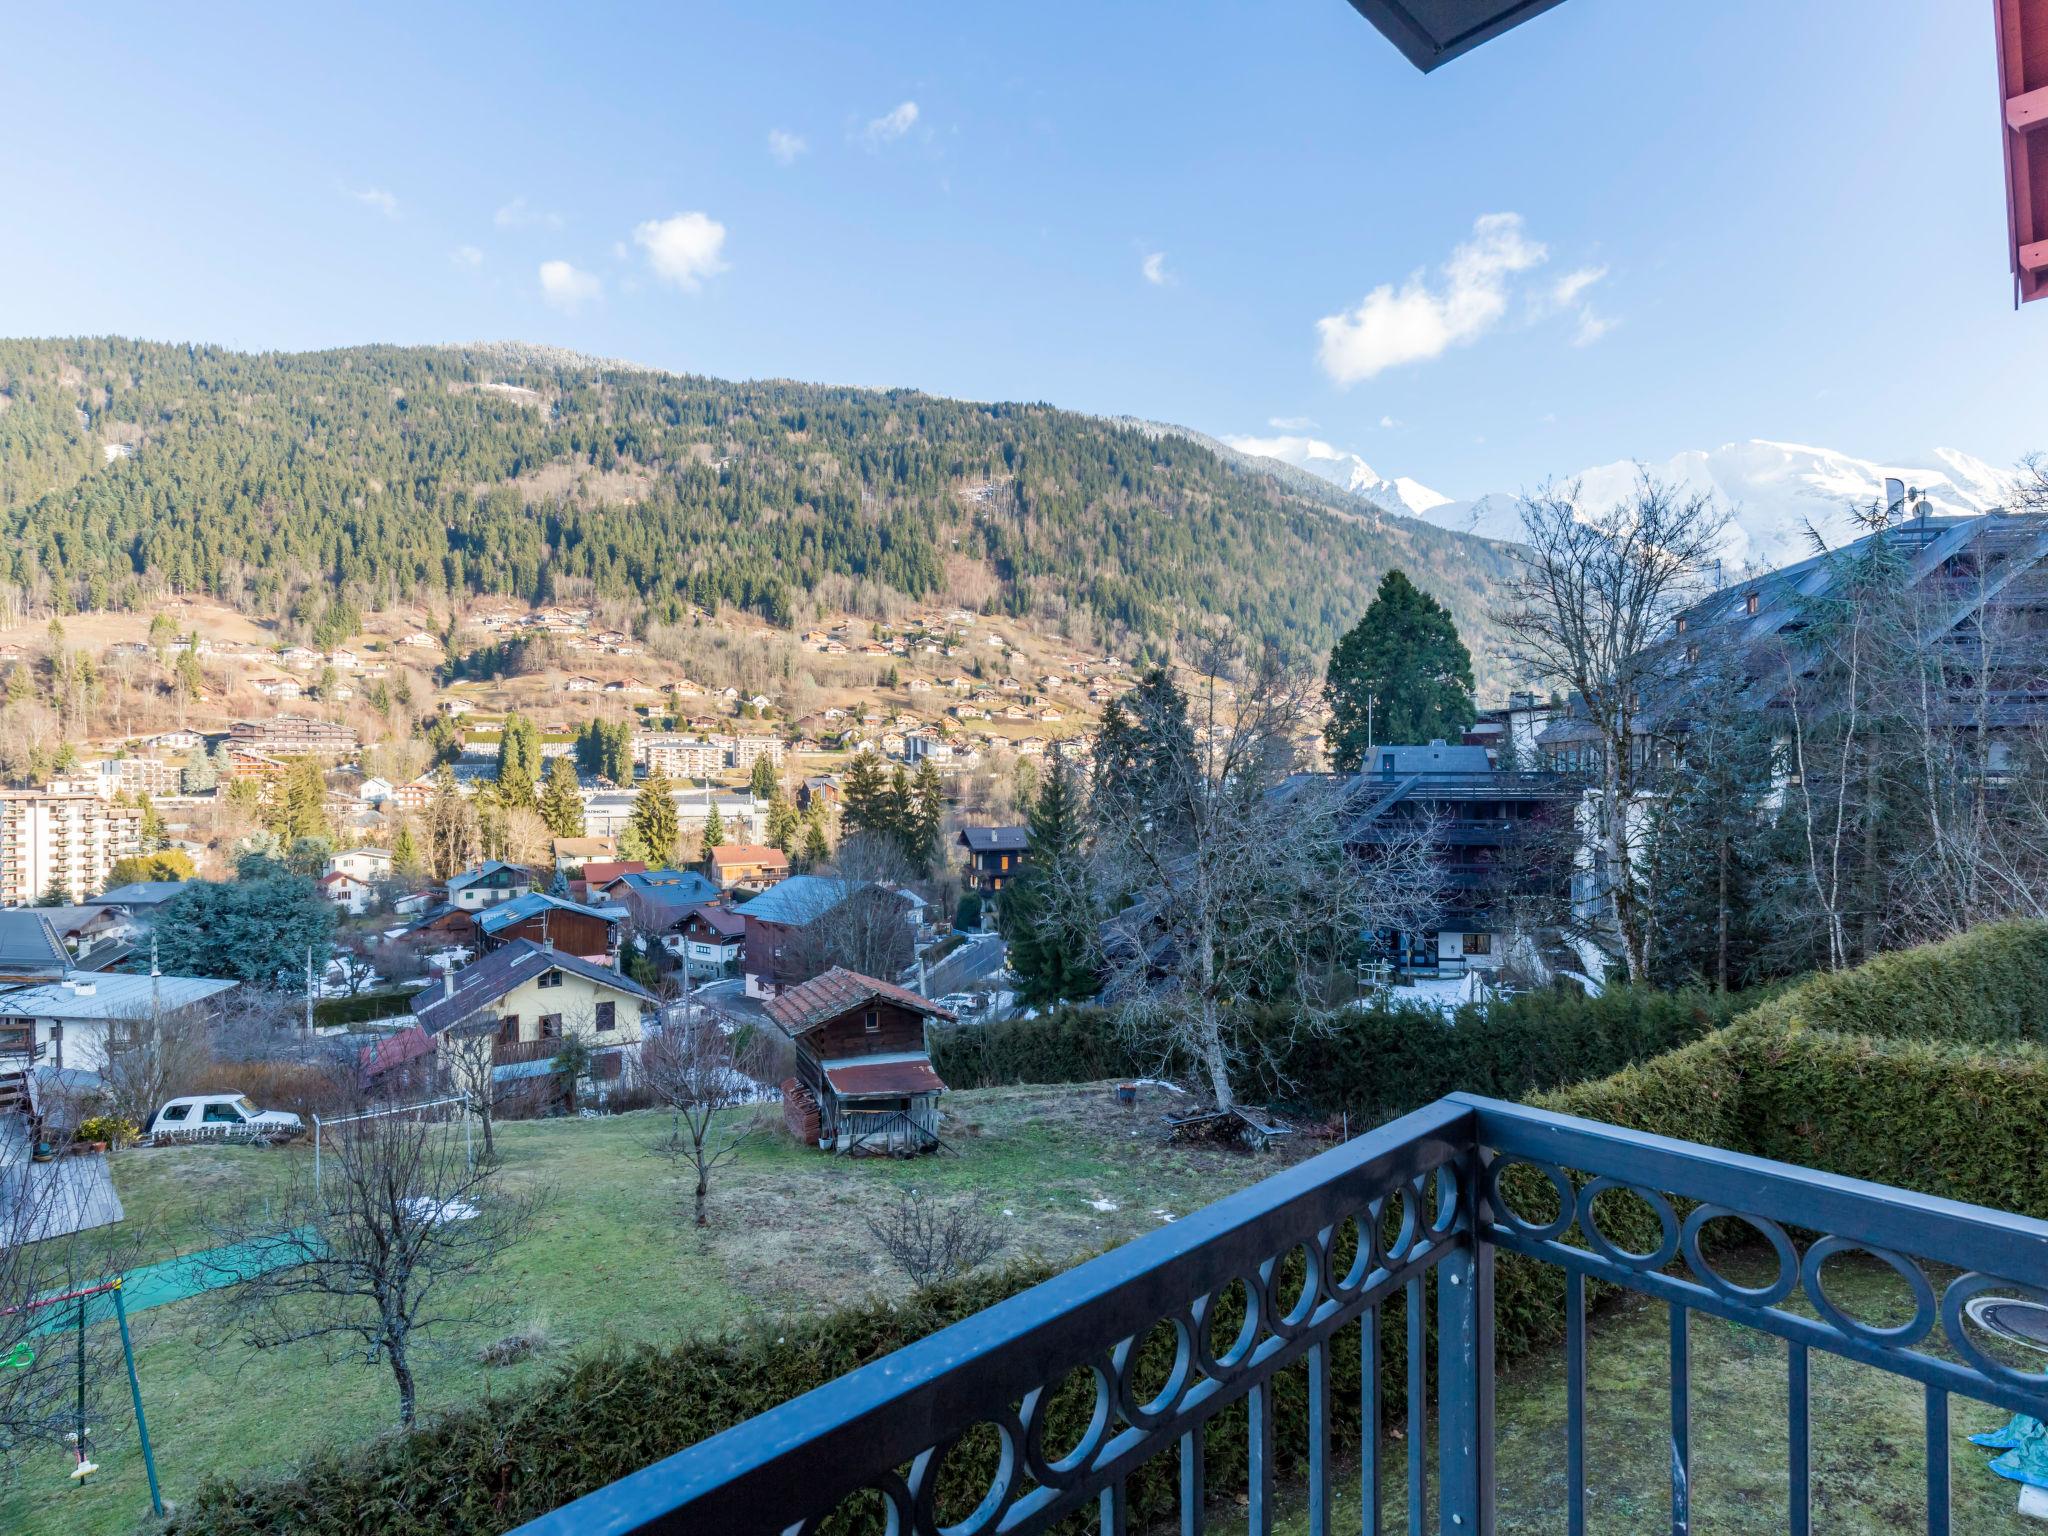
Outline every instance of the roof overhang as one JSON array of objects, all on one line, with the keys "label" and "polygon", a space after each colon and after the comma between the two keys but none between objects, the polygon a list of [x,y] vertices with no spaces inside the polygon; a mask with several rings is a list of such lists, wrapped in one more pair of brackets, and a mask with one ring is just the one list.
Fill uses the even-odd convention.
[{"label": "roof overhang", "polygon": [[1545,11],[1562,0],[1350,0],[1353,7],[1391,41],[1412,64],[1426,73]]},{"label": "roof overhang", "polygon": [[2048,0],[1995,0],[2001,119],[2008,201],[2009,251],[2017,304],[2048,297]]},{"label": "roof overhang", "polygon": [[943,1093],[946,1086],[925,1057],[919,1056],[910,1059],[878,1060],[823,1066],[822,1071],[828,1085],[842,1098],[897,1097]]}]

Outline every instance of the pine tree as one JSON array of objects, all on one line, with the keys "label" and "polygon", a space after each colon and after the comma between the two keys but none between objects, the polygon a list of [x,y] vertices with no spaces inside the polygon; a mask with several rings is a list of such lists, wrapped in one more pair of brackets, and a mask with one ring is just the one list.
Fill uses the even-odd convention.
[{"label": "pine tree", "polygon": [[766,843],[794,858],[799,847],[804,825],[803,818],[778,784],[769,800],[766,828]]},{"label": "pine tree", "polygon": [[751,771],[750,790],[755,797],[764,800],[772,799],[777,792],[779,780],[773,763],[766,754],[755,757]]},{"label": "pine tree", "polygon": [[806,815],[800,854],[796,861],[805,871],[814,871],[830,861],[831,851],[822,810],[822,802],[814,802],[812,814]]},{"label": "pine tree", "polygon": [[711,862],[713,850],[724,845],[726,841],[726,829],[721,815],[714,802],[710,808],[703,828],[700,861],[708,868]]},{"label": "pine tree", "polygon": [[536,780],[541,770],[539,733],[531,720],[515,711],[507,715],[501,730],[496,767],[499,801],[507,809],[530,809],[534,806]]},{"label": "pine tree", "polygon": [[402,819],[399,823],[392,845],[393,865],[394,874],[410,878],[421,874],[423,866],[418,847],[409,820]]},{"label": "pine tree", "polygon": [[[1098,731],[1093,758],[1093,798],[1098,809],[1135,806],[1159,807],[1168,799],[1161,790],[1186,778],[1185,764],[1193,757],[1195,744],[1186,697],[1163,667],[1153,667],[1142,675],[1135,690],[1110,704]],[[1161,835],[1172,835],[1175,829],[1161,825]]]},{"label": "pine tree", "polygon": [[1010,967],[1020,977],[1019,1000],[1036,1007],[1089,996],[1099,987],[1096,964],[1096,923],[1084,852],[1084,817],[1076,774],[1063,758],[1055,758],[1031,808],[1029,849],[1023,869],[1006,883],[999,897],[999,925],[1007,941]]},{"label": "pine tree", "polygon": [[660,773],[652,773],[643,784],[635,800],[626,829],[621,839],[621,852],[654,868],[668,868],[674,865],[678,856],[680,829],[669,781]]},{"label": "pine tree", "polygon": [[437,878],[445,879],[461,871],[476,858],[479,842],[478,818],[475,809],[462,795],[449,768],[444,765],[437,774],[435,793],[428,811],[428,868]]},{"label": "pine tree", "polygon": [[1331,715],[1324,732],[1335,768],[1346,773],[1358,770],[1370,741],[1419,745],[1436,739],[1455,740],[1476,717],[1471,660],[1447,608],[1416,587],[1400,569],[1389,569],[1362,619],[1337,643],[1329,658],[1324,694]]},{"label": "pine tree", "polygon": [[282,778],[274,786],[264,824],[282,846],[288,846],[302,838],[332,837],[326,810],[326,788],[324,775],[318,760],[310,756],[292,759]]},{"label": "pine tree", "polygon": [[906,857],[920,876],[928,876],[938,858],[939,838],[943,824],[945,809],[943,784],[935,766],[929,759],[921,761],[917,772],[909,787],[909,812],[899,834]]},{"label": "pine tree", "polygon": [[138,797],[138,804],[142,814],[138,835],[139,839],[139,850],[144,853],[154,853],[163,847],[165,840],[165,826],[149,797],[145,792]]},{"label": "pine tree", "polygon": [[886,833],[890,830],[889,791],[879,756],[871,751],[864,750],[855,752],[842,784],[841,825],[846,832],[864,831]]},{"label": "pine tree", "polygon": [[188,794],[204,793],[215,788],[219,781],[219,770],[202,745],[194,747],[188,755],[180,775],[181,789]]},{"label": "pine tree", "polygon": [[559,838],[581,837],[585,828],[585,809],[579,790],[575,765],[569,756],[558,756],[549,760],[545,783],[539,802],[540,814],[552,834]]}]

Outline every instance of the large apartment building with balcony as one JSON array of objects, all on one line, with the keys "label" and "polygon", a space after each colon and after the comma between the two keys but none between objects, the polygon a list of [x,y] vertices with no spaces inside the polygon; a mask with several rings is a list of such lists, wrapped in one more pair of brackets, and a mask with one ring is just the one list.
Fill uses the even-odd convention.
[{"label": "large apartment building with balcony", "polygon": [[92,781],[56,781],[46,789],[0,791],[0,906],[25,906],[55,889],[75,904],[101,890],[115,861],[139,852],[142,812],[138,807],[111,804],[101,798]]}]

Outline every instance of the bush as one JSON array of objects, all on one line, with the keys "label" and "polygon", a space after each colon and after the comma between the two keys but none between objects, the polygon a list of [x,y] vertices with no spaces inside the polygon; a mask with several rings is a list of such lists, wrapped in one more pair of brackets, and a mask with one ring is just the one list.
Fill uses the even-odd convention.
[{"label": "bush", "polygon": [[412,988],[385,988],[348,997],[320,999],[315,1002],[313,1010],[315,1025],[328,1027],[352,1025],[409,1014],[416,990]]},{"label": "bush", "polygon": [[77,1139],[87,1143],[103,1142],[116,1149],[127,1146],[138,1138],[141,1129],[132,1121],[112,1114],[98,1114],[82,1120],[77,1129]]},{"label": "bush", "polygon": [[[1711,1033],[1757,999],[1700,991],[1662,992],[1646,987],[1613,987],[1597,998],[1565,987],[1525,993],[1503,1002],[1465,1005],[1448,1019],[1436,1010],[1398,1003],[1354,1010],[1333,1034],[1296,1040],[1272,1060],[1254,1067],[1239,1092],[1317,1116],[1348,1114],[1356,1125],[1375,1124],[1458,1090],[1517,1100],[1533,1092],[1607,1074]],[[954,1088],[1121,1079],[1162,1072],[1186,1077],[1193,1064],[1144,1055],[1119,1036],[1108,1013],[1083,1006],[995,1024],[933,1030],[931,1048],[934,1068]],[[1266,1035],[1283,1040],[1293,1033],[1278,1022]]]}]

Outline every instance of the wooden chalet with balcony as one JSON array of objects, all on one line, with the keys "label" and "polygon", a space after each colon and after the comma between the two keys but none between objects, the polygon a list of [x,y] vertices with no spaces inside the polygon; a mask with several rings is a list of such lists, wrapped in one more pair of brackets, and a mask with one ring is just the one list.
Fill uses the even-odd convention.
[{"label": "wooden chalet with balcony", "polygon": [[929,1020],[953,1022],[956,1015],[911,991],[837,967],[813,979],[785,990],[764,1004],[766,1014],[793,1041],[797,1073],[783,1083],[784,1119],[798,1139],[840,1153],[879,1152],[906,1155],[940,1148],[938,1099],[947,1089],[931,1065],[924,1034]]}]

